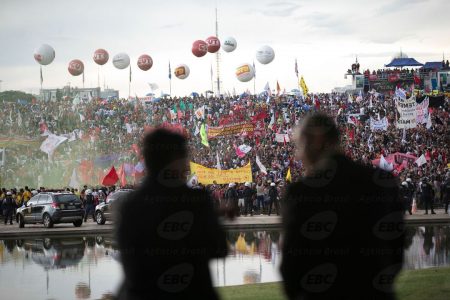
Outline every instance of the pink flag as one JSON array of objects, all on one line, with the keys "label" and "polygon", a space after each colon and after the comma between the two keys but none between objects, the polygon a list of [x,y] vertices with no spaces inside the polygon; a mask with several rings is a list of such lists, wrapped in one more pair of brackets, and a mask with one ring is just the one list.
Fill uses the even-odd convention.
[{"label": "pink flag", "polygon": [[245,153],[239,149],[239,147],[234,146],[236,151],[236,155],[241,158],[245,157]]}]

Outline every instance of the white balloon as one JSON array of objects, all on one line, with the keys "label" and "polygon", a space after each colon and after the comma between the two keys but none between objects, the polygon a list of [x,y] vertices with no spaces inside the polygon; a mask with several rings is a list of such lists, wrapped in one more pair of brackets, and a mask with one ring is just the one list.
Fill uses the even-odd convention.
[{"label": "white balloon", "polygon": [[114,56],[112,61],[114,66],[118,69],[124,69],[128,67],[130,63],[130,57],[125,53],[119,53]]},{"label": "white balloon", "polygon": [[237,44],[236,40],[232,37],[228,37],[224,39],[222,43],[222,49],[226,52],[231,52],[235,50],[237,46]]},{"label": "white balloon", "polygon": [[236,76],[238,80],[242,82],[247,82],[254,78],[255,72],[255,71],[252,65],[248,63],[244,63],[239,65],[238,66],[236,69]]},{"label": "white balloon", "polygon": [[51,63],[54,60],[55,56],[55,50],[50,46],[46,44],[42,44],[39,48],[36,49],[34,53],[34,57],[37,62],[42,65],[47,65]]},{"label": "white balloon", "polygon": [[188,77],[190,73],[190,70],[188,66],[184,64],[180,64],[182,65],[179,65],[175,68],[174,73],[175,76],[180,79],[184,79]]},{"label": "white balloon", "polygon": [[264,45],[257,50],[256,55],[256,59],[262,64],[268,64],[271,62],[272,62],[275,57],[275,55],[274,51],[270,46]]}]

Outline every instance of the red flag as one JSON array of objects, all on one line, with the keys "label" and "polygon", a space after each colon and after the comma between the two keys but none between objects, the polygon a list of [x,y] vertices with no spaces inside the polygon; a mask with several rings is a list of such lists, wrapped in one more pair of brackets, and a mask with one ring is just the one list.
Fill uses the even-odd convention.
[{"label": "red flag", "polygon": [[355,131],[352,127],[352,129],[348,129],[348,134],[351,141],[354,141],[354,137]]},{"label": "red flag", "polygon": [[126,186],[127,182],[126,180],[126,176],[124,168],[124,167],[123,163],[119,169],[118,174],[120,181],[120,186],[122,187]]},{"label": "red flag", "polygon": [[118,175],[113,165],[111,169],[108,173],[103,179],[102,181],[102,185],[107,186],[111,186],[115,184],[119,179]]},{"label": "red flag", "polygon": [[253,123],[254,122],[255,122],[259,120],[263,120],[268,117],[269,117],[269,114],[265,110],[261,112],[251,118]]}]

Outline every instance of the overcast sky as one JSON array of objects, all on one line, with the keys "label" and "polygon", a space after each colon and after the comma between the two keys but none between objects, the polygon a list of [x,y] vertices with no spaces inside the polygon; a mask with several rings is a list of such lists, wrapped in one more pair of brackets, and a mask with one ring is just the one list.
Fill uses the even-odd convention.
[{"label": "overcast sky", "polygon": [[[74,77],[67,72],[68,62],[73,59],[83,60],[85,67],[85,87],[97,87],[97,75],[100,71],[101,83],[113,88],[119,89],[122,97],[128,96],[128,70],[120,70],[113,68],[111,57],[120,52],[127,52],[131,58],[132,72],[131,95],[143,96],[149,92],[148,82],[157,83],[164,92],[169,92],[168,65],[169,59],[173,70],[177,64],[184,63],[190,67],[191,75],[183,81],[172,76],[172,94],[186,95],[193,91],[202,92],[211,88],[210,69],[215,60],[215,55],[209,54],[199,59],[191,53],[192,42],[215,34],[215,5],[219,10],[219,38],[233,36],[239,45],[233,53],[221,52],[221,65],[222,91],[253,91],[253,82],[241,83],[235,77],[235,69],[238,63],[255,61],[257,75],[256,80],[256,91],[262,91],[267,81],[274,90],[277,79],[283,89],[289,90],[297,86],[293,62],[298,59],[299,71],[304,77],[310,90],[314,92],[328,92],[336,86],[344,86],[350,82],[344,79],[345,72],[354,61],[357,54],[362,68],[378,68],[390,62],[393,55],[401,50],[421,62],[442,60],[443,52],[450,60],[450,0],[302,0],[298,1],[250,0],[198,0],[194,1],[154,0],[80,0],[76,1],[56,0],[0,0],[0,77],[2,90],[17,89],[38,94],[39,84],[39,65],[34,61],[33,52],[43,42],[55,47],[56,57],[53,63],[43,67],[44,88],[61,87],[69,82],[73,86],[82,86],[82,76]],[[256,49],[265,44],[272,46],[276,54],[275,60],[267,65],[260,65],[254,57]],[[92,60],[93,52],[98,48],[104,48],[110,53],[110,61],[100,69]],[[146,72],[139,70],[136,65],[137,58],[144,53],[149,54],[154,60],[153,68]]]}]

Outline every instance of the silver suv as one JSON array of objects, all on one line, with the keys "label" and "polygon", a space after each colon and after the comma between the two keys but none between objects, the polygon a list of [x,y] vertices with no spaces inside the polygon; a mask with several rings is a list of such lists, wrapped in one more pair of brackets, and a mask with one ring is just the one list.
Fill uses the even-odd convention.
[{"label": "silver suv", "polygon": [[42,223],[47,228],[51,228],[54,224],[61,223],[72,223],[76,227],[82,226],[84,213],[82,202],[76,195],[68,192],[42,192],[32,197],[25,205],[17,209],[16,218],[20,228],[22,228],[27,224],[31,224]]},{"label": "silver suv", "polygon": [[98,204],[95,209],[95,217],[97,224],[102,225],[104,225],[106,221],[112,221],[113,217],[113,213],[114,207],[118,205],[113,203],[119,202],[116,200],[123,199],[129,194],[134,191],[131,189],[119,189],[113,193],[109,194],[105,202]]}]

